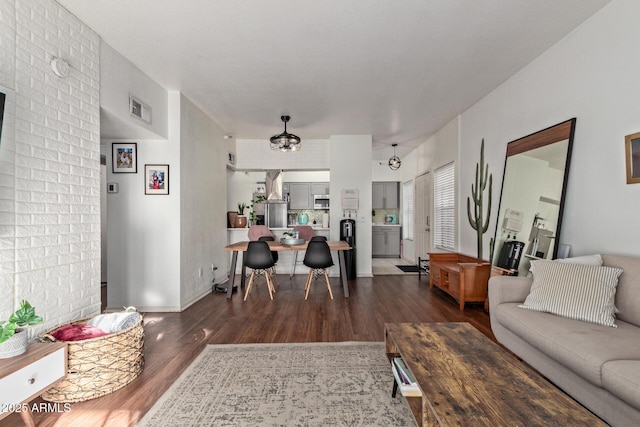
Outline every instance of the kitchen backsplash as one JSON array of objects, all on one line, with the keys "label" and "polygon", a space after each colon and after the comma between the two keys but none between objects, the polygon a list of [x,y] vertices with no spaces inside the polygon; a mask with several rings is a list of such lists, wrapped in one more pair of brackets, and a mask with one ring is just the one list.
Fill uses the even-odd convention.
[{"label": "kitchen backsplash", "polygon": [[329,210],[295,210],[290,209],[288,212],[288,225],[291,226],[298,225],[298,214],[305,213],[308,215],[308,225],[321,225],[322,223],[322,215],[326,213],[327,215],[329,212]]},{"label": "kitchen backsplash", "polygon": [[399,211],[398,209],[376,209],[372,211],[372,223],[381,223],[385,222],[385,218],[387,214],[394,214],[398,217],[398,222],[400,222]]}]

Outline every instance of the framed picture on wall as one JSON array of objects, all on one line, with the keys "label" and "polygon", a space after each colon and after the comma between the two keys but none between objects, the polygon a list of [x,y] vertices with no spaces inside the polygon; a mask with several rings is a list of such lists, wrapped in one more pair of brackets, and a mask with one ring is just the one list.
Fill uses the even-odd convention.
[{"label": "framed picture on wall", "polygon": [[145,194],[150,195],[169,195],[169,165],[147,164],[145,167]]},{"label": "framed picture on wall", "polygon": [[112,143],[112,173],[137,173],[137,143]]},{"label": "framed picture on wall", "polygon": [[625,138],[626,170],[627,180],[627,184],[640,183],[640,133],[634,133],[636,134],[627,135]]}]

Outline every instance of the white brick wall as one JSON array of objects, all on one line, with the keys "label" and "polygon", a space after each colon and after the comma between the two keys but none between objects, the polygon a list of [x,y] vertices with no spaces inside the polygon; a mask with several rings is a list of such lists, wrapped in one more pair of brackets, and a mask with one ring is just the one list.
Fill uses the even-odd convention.
[{"label": "white brick wall", "polygon": [[[14,294],[14,302],[27,298],[45,319],[43,330],[72,319],[98,313],[100,308],[100,203],[99,132],[99,37],[52,0],[3,0],[0,5],[3,27],[0,31],[0,58],[13,60],[15,71],[0,65],[0,84],[13,88],[15,92],[15,153],[8,161],[0,153],[0,266],[0,292],[5,295]],[[50,69],[51,57],[60,57],[71,65],[71,76],[59,79]],[[12,308],[0,305],[0,319]],[[8,32],[4,22],[15,23],[14,32]],[[5,137],[3,133],[1,151],[5,150]]]}]

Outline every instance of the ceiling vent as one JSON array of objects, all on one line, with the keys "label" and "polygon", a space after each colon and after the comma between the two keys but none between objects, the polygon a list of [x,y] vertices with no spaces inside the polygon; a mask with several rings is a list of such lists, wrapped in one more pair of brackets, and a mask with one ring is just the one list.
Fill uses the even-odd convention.
[{"label": "ceiling vent", "polygon": [[149,124],[151,124],[151,108],[147,105],[142,102],[131,95],[130,96],[130,100],[129,104],[130,110],[130,114],[135,117],[136,117]]}]

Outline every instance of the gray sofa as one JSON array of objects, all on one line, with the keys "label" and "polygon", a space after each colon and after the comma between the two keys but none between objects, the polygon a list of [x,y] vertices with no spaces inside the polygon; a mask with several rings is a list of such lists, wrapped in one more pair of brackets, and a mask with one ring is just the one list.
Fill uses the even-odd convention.
[{"label": "gray sofa", "polygon": [[603,265],[623,269],[616,292],[616,306],[619,310],[616,319],[617,328],[607,327],[545,313],[518,308],[528,295],[533,277],[492,277],[489,282],[489,294],[491,326],[497,340],[588,409],[613,426],[640,426],[640,258],[608,255],[602,255]]}]

